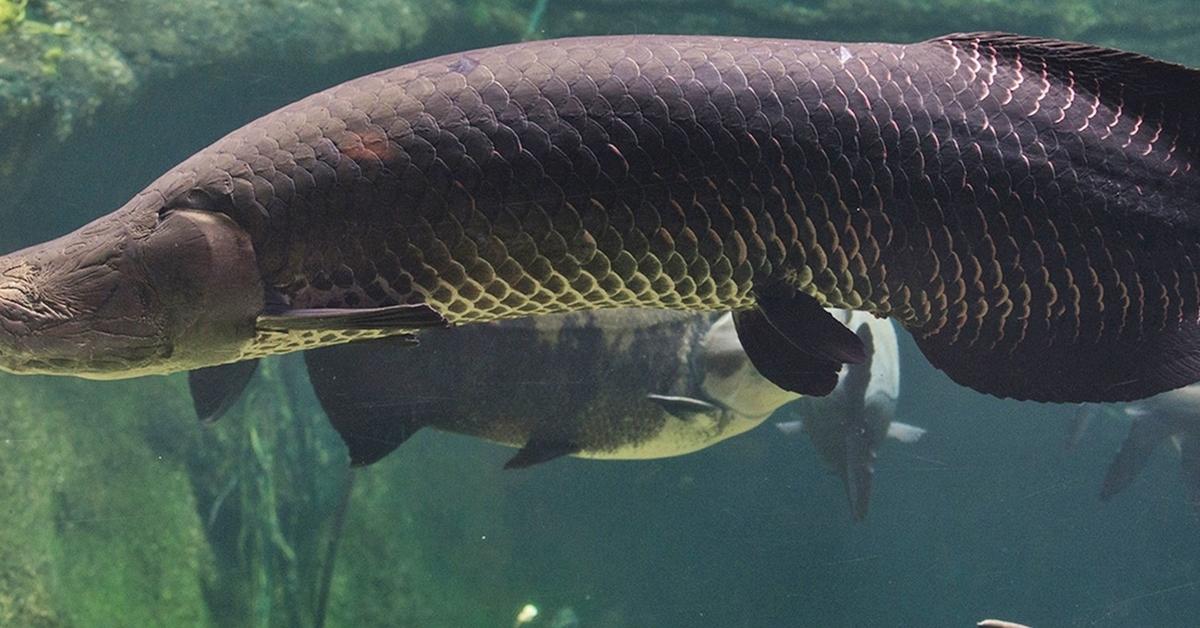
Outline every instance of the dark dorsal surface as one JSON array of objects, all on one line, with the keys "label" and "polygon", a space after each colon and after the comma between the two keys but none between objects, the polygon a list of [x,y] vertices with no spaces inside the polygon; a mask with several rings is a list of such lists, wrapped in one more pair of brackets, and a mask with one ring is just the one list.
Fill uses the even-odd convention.
[{"label": "dark dorsal surface", "polygon": [[[377,73],[321,92],[252,123],[180,165],[146,191],[167,210],[186,206],[226,212],[251,232],[266,284],[287,304],[309,308],[427,303],[457,323],[597,307],[752,308],[756,287],[781,282],[830,306],[863,309],[894,318],[913,333],[930,359],[959,382],[993,394],[1045,400],[1110,400],[1143,396],[1198,379],[1197,211],[1196,72],[1127,53],[1006,35],[958,35],[913,45],[859,44],[707,37],[623,36],[533,42],[445,56]],[[248,356],[336,341],[316,332],[282,341],[263,337]]]}]

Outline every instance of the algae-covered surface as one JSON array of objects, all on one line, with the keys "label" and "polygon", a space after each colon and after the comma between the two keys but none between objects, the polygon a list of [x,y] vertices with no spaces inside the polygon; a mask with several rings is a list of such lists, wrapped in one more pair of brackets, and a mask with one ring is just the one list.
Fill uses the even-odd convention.
[{"label": "algae-covered surface", "polygon": [[[25,207],[23,200],[41,169],[58,169],[62,164],[46,163],[49,154],[69,144],[77,131],[95,123],[102,109],[115,116],[127,115],[136,101],[175,76],[216,78],[229,73],[247,76],[301,63],[316,66],[367,55],[401,54],[418,48],[448,27],[493,39],[510,38],[518,27],[519,13],[503,4],[481,9],[444,0],[320,0],[251,2],[127,0],[0,0],[0,186],[7,191],[0,200],[0,216],[10,219]],[[179,98],[203,97],[183,92]]]},{"label": "algae-covered surface", "polygon": [[558,36],[580,32],[698,32],[815,39],[870,41],[915,41],[951,32],[1001,30],[1122,46],[1175,60],[1195,58],[1194,40],[1200,21],[1190,0],[1158,0],[1135,5],[1117,0],[908,0],[813,0],[809,1],[733,0],[726,2],[688,2],[684,0],[561,0],[548,3],[543,24],[549,35]]},{"label": "algae-covered surface", "polygon": [[[8,452],[0,463],[0,488],[6,497],[0,529],[0,626],[315,626],[323,581],[329,577],[327,625],[484,625],[499,612],[480,603],[464,605],[462,587],[492,588],[490,573],[500,573],[505,554],[494,543],[465,548],[466,530],[495,529],[484,509],[463,510],[440,499],[446,485],[418,480],[425,471],[448,477],[452,459],[418,455],[361,476],[354,489],[341,531],[333,530],[347,472],[344,452],[287,362],[269,361],[235,417],[219,429],[201,426],[193,419],[182,378],[158,378],[100,385],[75,380],[4,377],[0,411],[5,427],[0,445]],[[330,540],[336,534],[341,540],[336,569],[326,571]],[[474,492],[486,495],[491,476],[477,471]],[[466,580],[456,577],[491,563],[491,569]],[[470,486],[456,478],[455,487]]]},{"label": "algae-covered surface", "polygon": [[0,463],[0,483],[5,496],[4,521],[0,529],[0,623],[7,625],[53,626],[82,625],[193,625],[205,623],[209,615],[200,586],[200,574],[211,567],[211,555],[197,521],[186,470],[179,460],[159,455],[148,447],[142,433],[156,422],[183,414],[174,380],[115,385],[100,396],[84,382],[29,379],[16,383],[6,376],[0,404],[6,453]]},{"label": "algae-covered surface", "polygon": [[[499,470],[511,451],[460,437],[421,432],[385,461],[347,476],[345,452],[320,412],[295,360],[267,360],[241,403],[214,427],[196,423],[182,375],[111,383],[0,375],[0,626],[510,626],[525,603],[542,609],[532,626],[622,626],[965,625],[991,614],[1041,625],[1191,626],[1200,589],[1200,554],[1172,452],[1160,452],[1134,487],[1107,505],[1094,498],[1105,466],[1126,425],[1102,425],[1071,454],[1061,448],[1071,409],[1000,401],[959,389],[929,367],[906,339],[901,417],[931,430],[918,446],[882,452],[870,519],[851,526],[839,482],[823,472],[813,452],[761,429],[710,450],[675,460],[622,463],[560,460],[520,473]],[[1136,6],[1114,0],[1016,1],[917,0],[733,1],[627,0],[528,1],[284,0],[239,3],[210,0],[0,0],[0,241],[10,248],[43,240],[113,209],[183,157],[256,116],[340,80],[437,53],[520,39],[599,33],[694,32],[851,40],[912,40],[952,31],[999,29],[1088,40],[1200,65],[1200,16],[1190,0],[1157,0]]]}]

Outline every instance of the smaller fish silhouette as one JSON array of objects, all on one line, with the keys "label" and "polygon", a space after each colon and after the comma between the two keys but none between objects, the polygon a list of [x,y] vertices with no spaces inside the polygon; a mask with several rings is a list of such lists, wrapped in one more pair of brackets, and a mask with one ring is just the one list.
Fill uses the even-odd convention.
[{"label": "smaller fish silhouette", "polygon": [[1165,443],[1170,443],[1179,454],[1180,471],[1189,503],[1200,512],[1200,384],[1194,384],[1118,407],[1107,407],[1094,404],[1086,404],[1080,407],[1070,425],[1070,440],[1077,441],[1084,430],[1106,411],[1114,411],[1131,420],[1128,434],[1107,470],[1100,494],[1101,500],[1108,501],[1129,487],[1146,466],[1156,450]]},{"label": "smaller fish silhouette", "polygon": [[835,312],[835,316],[860,337],[868,354],[867,361],[842,367],[836,388],[829,396],[806,399],[792,404],[779,414],[794,414],[804,407],[805,419],[776,423],[777,429],[787,435],[807,434],[825,464],[841,478],[845,487],[853,519],[858,522],[866,518],[874,476],[874,462],[879,447],[887,437],[906,443],[917,442],[925,433],[924,429],[893,420],[900,388],[900,370],[898,342],[891,322],[858,312]]}]

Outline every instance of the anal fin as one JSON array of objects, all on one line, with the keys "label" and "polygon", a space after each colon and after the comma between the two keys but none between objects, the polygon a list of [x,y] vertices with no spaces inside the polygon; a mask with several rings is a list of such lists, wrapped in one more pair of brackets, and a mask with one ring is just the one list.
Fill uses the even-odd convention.
[{"label": "anal fin", "polygon": [[581,447],[574,443],[557,440],[546,440],[535,437],[531,437],[517,453],[504,464],[504,469],[522,469],[581,451]]},{"label": "anal fin", "polygon": [[1187,432],[1178,436],[1178,441],[1180,452],[1180,470],[1189,504],[1200,514],[1200,435],[1192,432]]},{"label": "anal fin", "polygon": [[691,397],[650,394],[645,397],[670,414],[682,420],[691,420],[700,415],[722,412],[722,408],[708,401]]},{"label": "anal fin", "polygon": [[917,345],[933,365],[961,385],[1000,397],[1047,402],[1111,402],[1136,400],[1200,381],[1200,325],[1193,321],[1182,321],[1167,329],[1145,330],[1140,334],[1129,331],[1114,337],[1117,331],[1100,338],[1082,337],[1072,340],[1048,334],[1045,327],[1032,327],[1022,336],[998,337],[995,331],[971,340],[956,335],[956,329],[949,325],[934,333],[925,334],[919,329],[911,330]]}]

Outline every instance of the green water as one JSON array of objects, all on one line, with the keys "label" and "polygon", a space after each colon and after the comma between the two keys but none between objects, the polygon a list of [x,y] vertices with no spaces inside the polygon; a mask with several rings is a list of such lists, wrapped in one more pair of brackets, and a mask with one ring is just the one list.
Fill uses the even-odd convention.
[{"label": "green water", "polygon": [[[213,428],[196,425],[182,376],[105,383],[3,375],[0,387],[0,626],[318,626],[322,581],[331,573],[324,626],[511,626],[523,604],[536,604],[541,627],[560,609],[571,608],[581,627],[967,626],[988,616],[1043,626],[1192,626],[1200,623],[1200,520],[1186,502],[1175,452],[1163,447],[1131,488],[1105,504],[1096,499],[1105,468],[1129,426],[1117,419],[1095,425],[1072,452],[1063,447],[1072,407],[1002,401],[958,387],[929,365],[903,333],[900,419],[929,429],[919,443],[883,447],[869,518],[851,524],[841,483],[820,465],[812,447],[764,427],[690,456],[634,463],[561,459],[523,471],[500,471],[513,450],[460,436],[425,430],[383,461],[346,480],[344,449],[322,416],[296,360],[270,360],[240,405]],[[440,53],[533,37],[618,33],[695,32],[841,40],[910,41],[955,30],[1010,30],[1121,46],[1200,67],[1200,15],[1193,0],[1156,0],[1139,5],[1108,0],[980,2],[966,0],[649,2],[615,0],[526,2],[362,0],[260,3],[269,16],[190,21],[184,16],[210,11],[207,3],[29,1],[26,22],[70,22],[71,35],[42,35],[17,26],[0,33],[0,108],[10,122],[0,132],[0,177],[8,177],[0,242],[9,249],[48,239],[119,206],[162,172],[231,129],[313,91],[365,73]],[[70,56],[95,47],[130,67],[132,83],[81,97],[80,73],[98,71]],[[337,530],[337,505],[352,485],[343,525]],[[40,44],[7,45],[20,35]],[[326,569],[335,536],[336,562]]]}]

